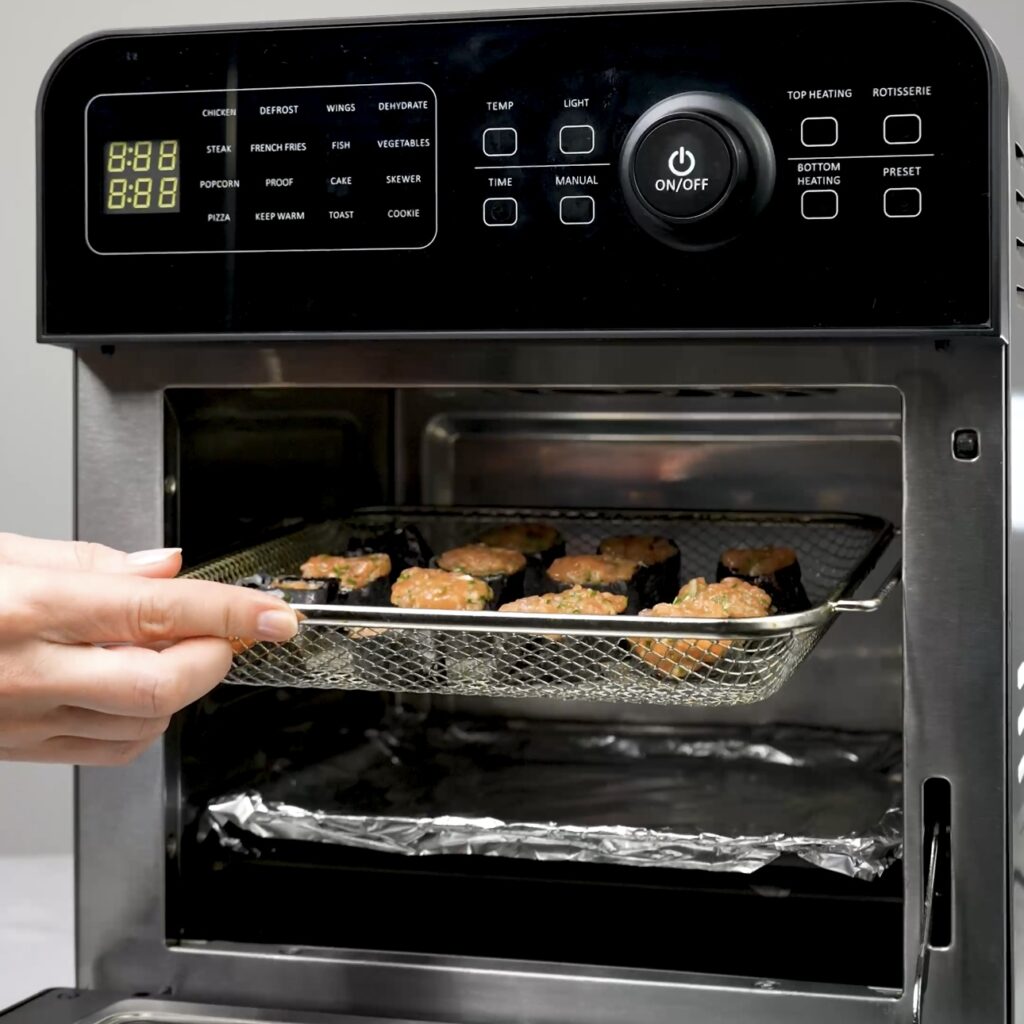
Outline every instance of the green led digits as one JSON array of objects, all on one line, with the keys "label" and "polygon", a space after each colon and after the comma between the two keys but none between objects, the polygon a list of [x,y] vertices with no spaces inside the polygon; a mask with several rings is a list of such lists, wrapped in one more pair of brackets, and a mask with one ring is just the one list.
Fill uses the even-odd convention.
[{"label": "green led digits", "polygon": [[109,141],[104,148],[104,181],[105,197],[104,208],[106,213],[168,213],[180,211],[180,168],[178,140],[148,140],[122,141]]}]

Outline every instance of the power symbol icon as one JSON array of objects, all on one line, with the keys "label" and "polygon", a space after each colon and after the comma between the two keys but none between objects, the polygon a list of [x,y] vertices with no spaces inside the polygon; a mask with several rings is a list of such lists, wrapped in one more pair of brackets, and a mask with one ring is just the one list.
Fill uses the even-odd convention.
[{"label": "power symbol icon", "polygon": [[694,171],[696,162],[693,152],[682,146],[671,153],[668,159],[668,169],[670,173],[678,177],[685,177],[690,175]]}]

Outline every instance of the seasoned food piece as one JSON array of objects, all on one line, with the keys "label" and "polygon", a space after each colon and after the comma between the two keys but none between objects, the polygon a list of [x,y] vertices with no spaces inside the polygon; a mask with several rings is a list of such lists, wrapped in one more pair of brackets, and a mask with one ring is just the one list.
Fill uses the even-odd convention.
[{"label": "seasoned food piece", "polygon": [[478,538],[479,542],[491,547],[514,550],[523,554],[527,559],[524,587],[525,594],[537,594],[543,590],[545,569],[556,559],[566,554],[565,542],[558,530],[548,524],[527,522],[501,525],[489,529]]},{"label": "seasoned food piece", "polygon": [[375,553],[362,556],[348,556],[316,555],[307,560],[301,567],[303,577],[316,579],[334,577],[343,588],[351,590],[361,588],[390,573],[391,569],[390,557],[386,554]]},{"label": "seasoned food piece", "polygon": [[431,548],[417,527],[412,525],[393,529],[369,538],[350,540],[348,554],[352,555],[387,554],[391,562],[391,577],[392,583],[404,569],[414,567],[425,567],[429,565],[432,557]]},{"label": "seasoned food piece", "polygon": [[445,552],[435,560],[438,567],[447,571],[469,575],[486,581],[493,590],[495,604],[522,597],[527,561],[526,556],[515,550],[488,546],[482,543],[468,545]]},{"label": "seasoned food piece", "polygon": [[727,578],[709,585],[704,578],[696,578],[683,585],[672,605],[683,608],[685,615],[708,618],[743,618],[758,617],[770,614],[772,606],[771,597],[762,589],[736,578]]},{"label": "seasoned food piece", "polygon": [[493,591],[487,583],[467,574],[452,573],[441,569],[423,568],[411,568],[403,571],[391,590],[391,602],[395,607],[443,610],[486,610],[493,605]]},{"label": "seasoned food piece", "polygon": [[625,596],[607,593],[582,586],[574,586],[564,591],[526,597],[503,605],[498,609],[502,612],[546,614],[618,615],[625,611],[627,606],[627,600]]},{"label": "seasoned food piece", "polygon": [[[494,657],[475,646],[471,652],[458,636],[441,632],[407,630],[395,638],[395,650],[403,659],[417,665],[417,672],[429,674],[434,684],[442,689],[449,685],[470,685],[490,677],[494,670]],[[460,611],[477,611],[494,609],[493,592],[489,584],[468,574],[448,572],[438,568],[411,568],[403,571],[391,591],[392,605],[402,608]]]},{"label": "seasoned food piece", "polygon": [[621,535],[606,538],[598,545],[600,554],[633,560],[650,569],[653,593],[647,595],[654,601],[670,601],[678,589],[681,566],[681,555],[678,546],[668,538],[645,535]]},{"label": "seasoned food piece", "polygon": [[[643,617],[728,619],[759,617],[769,614],[772,606],[770,596],[762,590],[732,577],[709,585],[704,578],[696,578],[685,584],[672,604],[663,603],[639,612]],[[725,639],[702,638],[662,639],[649,638],[631,638],[632,653],[662,673],[677,678],[683,678],[703,666],[712,665],[725,655],[733,641]]]},{"label": "seasoned food piece", "polygon": [[316,555],[307,560],[302,567],[303,576],[313,578],[327,577],[335,581],[335,588],[332,597],[333,603],[351,605],[387,605],[391,568],[391,560],[387,554],[375,553],[366,555],[350,556]]},{"label": "seasoned food piece", "polygon": [[515,550],[527,555],[542,555],[551,553],[556,548],[564,543],[560,534],[554,527],[539,523],[518,523],[495,526],[480,536],[480,543],[490,546]]},{"label": "seasoned food piece", "polygon": [[482,578],[513,575],[526,567],[526,557],[516,550],[493,547],[483,544],[471,544],[445,552],[437,559],[438,567],[453,572],[457,572]]},{"label": "seasoned food piece", "polygon": [[337,580],[322,578],[279,577],[271,580],[266,589],[275,592],[279,592],[285,601],[291,604],[311,605],[331,604],[337,589]]},{"label": "seasoned food piece", "polygon": [[658,589],[651,569],[633,560],[604,555],[570,555],[555,560],[547,570],[544,588],[546,592],[557,592],[575,586],[583,586],[628,598],[627,610],[634,615],[640,608],[655,602],[658,596]]},{"label": "seasoned food piece", "polygon": [[716,576],[720,581],[728,577],[737,578],[762,589],[770,595],[777,611],[783,614],[807,610],[810,606],[801,578],[801,570],[795,551],[788,547],[761,547],[757,548],[735,548],[724,551],[720,556]]},{"label": "seasoned food piece", "polygon": [[[503,605],[498,611],[512,613],[527,613],[547,615],[580,615],[611,616],[623,614],[627,607],[627,597],[581,586],[573,586],[563,591],[526,597]],[[538,636],[515,636],[504,642],[511,679],[515,681],[518,674],[535,675],[538,658],[543,662],[558,649],[552,645],[561,643],[564,638],[556,634]],[[591,638],[577,638],[573,642],[582,645],[592,645],[601,643]]]},{"label": "seasoned food piece", "polygon": [[235,585],[258,590],[272,595],[291,604],[302,604],[309,605],[330,603],[336,590],[336,581],[332,579],[313,579],[291,576],[272,577],[261,572],[238,580]]},{"label": "seasoned food piece", "polygon": [[567,587],[576,585],[600,587],[607,585],[628,583],[635,575],[640,565],[637,561],[605,555],[573,555],[559,558],[549,567],[548,574],[552,581]]},{"label": "seasoned food piece", "polygon": [[603,539],[599,546],[599,554],[628,559],[647,565],[654,565],[679,555],[679,549],[673,541],[662,537],[642,535],[620,535]]}]

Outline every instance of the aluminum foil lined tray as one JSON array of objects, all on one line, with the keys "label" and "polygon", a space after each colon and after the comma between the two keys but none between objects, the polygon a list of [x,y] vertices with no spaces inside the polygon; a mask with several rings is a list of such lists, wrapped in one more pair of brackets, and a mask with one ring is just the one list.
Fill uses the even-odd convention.
[{"label": "aluminum foil lined tray", "polygon": [[475,721],[398,714],[344,754],[277,779],[257,790],[227,794],[208,805],[204,826],[217,832],[223,845],[245,852],[248,837],[315,842],[413,856],[460,854],[751,873],[788,853],[827,870],[860,879],[877,878],[902,853],[901,742],[892,734],[851,734],[808,728],[619,726]]},{"label": "aluminum foil lined tray", "polygon": [[[231,583],[254,573],[291,574],[313,553],[345,551],[349,541],[401,526],[416,525],[436,553],[469,542],[492,525],[541,520],[558,528],[570,553],[593,553],[602,538],[623,532],[671,537],[682,553],[682,581],[699,575],[713,580],[720,553],[730,547],[788,546],[797,551],[810,611],[748,619],[655,619],[630,616],[532,615],[469,611],[444,612],[362,606],[303,606],[306,619],[296,640],[285,645],[255,644],[239,650],[227,681],[243,684],[522,697],[708,706],[747,704],[767,699],[785,683],[842,611],[872,611],[881,600],[850,601],[895,534],[890,524],[874,517],[833,514],[630,513],[542,510],[405,509],[366,510],[344,521],[312,527],[199,568],[188,575]],[[899,581],[893,575],[884,594]]]}]

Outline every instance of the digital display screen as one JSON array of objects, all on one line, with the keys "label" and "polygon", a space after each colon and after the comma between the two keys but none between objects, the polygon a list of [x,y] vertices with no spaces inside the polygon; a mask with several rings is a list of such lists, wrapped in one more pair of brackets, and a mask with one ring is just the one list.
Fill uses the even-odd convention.
[{"label": "digital display screen", "polygon": [[438,233],[437,95],[429,84],[413,81],[95,95],[86,106],[85,160],[92,170],[87,190],[86,242],[94,252],[107,255],[225,252],[393,251],[427,248]]},{"label": "digital display screen", "polygon": [[104,147],[104,211],[108,214],[180,213],[180,145],[178,140],[164,139],[160,140],[120,140],[107,142]]}]

